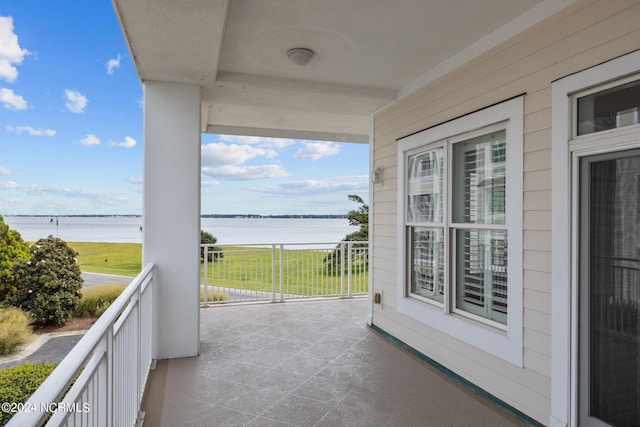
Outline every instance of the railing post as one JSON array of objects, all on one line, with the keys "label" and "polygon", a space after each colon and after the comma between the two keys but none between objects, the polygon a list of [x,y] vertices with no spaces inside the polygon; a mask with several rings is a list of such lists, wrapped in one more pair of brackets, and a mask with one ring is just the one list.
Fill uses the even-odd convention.
[{"label": "railing post", "polygon": [[209,268],[208,261],[208,253],[209,247],[205,245],[203,253],[204,255],[203,261],[204,265],[204,299],[202,304],[200,305],[203,307],[208,307],[209,305],[208,290],[208,266]]},{"label": "railing post", "polygon": [[137,314],[137,334],[136,338],[137,352],[137,368],[135,373],[136,381],[136,419],[140,410],[140,404],[141,402],[140,397],[142,393],[141,386],[142,385],[141,374],[143,364],[142,357],[142,345],[141,341],[142,333],[143,304],[142,298],[141,285],[137,289],[136,296],[137,294],[137,301],[136,303],[138,307]]},{"label": "railing post", "polygon": [[353,247],[353,243],[349,242],[347,245],[348,267],[347,265],[348,270],[347,273],[348,281],[347,279],[348,287],[348,297],[352,297],[352,269]]},{"label": "railing post", "polygon": [[276,302],[276,245],[272,243],[272,302]]},{"label": "railing post", "polygon": [[344,291],[344,264],[345,248],[345,244],[344,242],[340,244],[340,271],[341,293],[341,297],[344,297],[345,292]]},{"label": "railing post", "polygon": [[114,379],[115,374],[114,371],[114,336],[113,331],[114,327],[113,322],[109,327],[106,334],[106,356],[107,376],[106,399],[106,416],[104,426],[110,426],[114,425],[114,398],[115,394]]},{"label": "railing post", "polygon": [[283,290],[284,272],[284,245],[280,244],[280,263],[279,261],[280,267],[279,269],[280,273],[279,283],[280,289],[280,302],[284,302]]}]

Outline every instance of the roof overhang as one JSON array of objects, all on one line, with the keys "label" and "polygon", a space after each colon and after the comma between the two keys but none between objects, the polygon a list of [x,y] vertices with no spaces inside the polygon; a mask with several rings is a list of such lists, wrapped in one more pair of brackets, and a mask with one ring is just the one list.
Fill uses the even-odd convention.
[{"label": "roof overhang", "polygon": [[[312,2],[305,0],[112,0],[141,81],[154,80],[194,84],[202,87],[202,131],[212,133],[360,142],[368,142],[372,114],[574,2],[569,0],[327,0]],[[287,51],[295,46],[314,50],[315,55],[307,65],[296,65],[288,60]]]}]

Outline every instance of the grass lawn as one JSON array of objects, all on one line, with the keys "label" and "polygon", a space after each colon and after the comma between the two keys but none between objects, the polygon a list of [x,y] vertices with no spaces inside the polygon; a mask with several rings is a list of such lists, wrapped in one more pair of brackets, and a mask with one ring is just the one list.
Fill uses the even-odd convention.
[{"label": "grass lawn", "polygon": [[[209,264],[208,285],[268,292],[272,289],[272,271],[271,250],[257,250],[253,248],[240,247],[236,248],[225,247],[224,258]],[[327,272],[323,259],[327,255],[327,251],[313,250],[296,250],[283,253],[283,269],[282,276],[283,290],[284,294],[308,295],[328,295],[341,293],[341,280],[339,274]],[[141,245],[134,243],[111,243],[69,242],[70,246],[79,253],[78,264],[83,272],[91,272],[122,275],[134,277],[141,271]],[[368,286],[366,260],[355,260],[353,265],[352,292],[366,292]],[[276,288],[279,293],[280,273],[276,266]],[[201,267],[201,283],[205,282],[203,265]],[[276,250],[276,261],[280,260],[280,251]],[[344,284],[346,290],[346,277]]]},{"label": "grass lawn", "polygon": [[78,259],[78,263],[82,272],[90,272],[112,274],[134,277],[141,271],[141,257],[142,255],[141,244],[135,243],[105,243],[83,242],[67,242],[75,251],[79,253]]}]

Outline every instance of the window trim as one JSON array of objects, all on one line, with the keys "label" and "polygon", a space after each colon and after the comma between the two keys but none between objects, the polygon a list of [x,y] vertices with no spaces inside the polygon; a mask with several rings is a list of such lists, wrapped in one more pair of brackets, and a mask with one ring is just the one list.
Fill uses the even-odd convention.
[{"label": "window trim", "polygon": [[[524,96],[519,96],[433,127],[401,139],[397,143],[398,166],[397,283],[397,311],[452,337],[515,365],[523,367],[523,310],[522,261],[523,183],[523,130]],[[446,180],[451,180],[451,143],[461,137],[466,140],[469,135],[479,135],[496,127],[505,128],[507,133],[507,220],[505,225],[508,231],[509,261],[508,305],[507,326],[501,327],[495,322],[468,313],[462,314],[452,308],[451,291],[445,297],[444,307],[438,303],[412,297],[407,291],[408,261],[405,183],[407,153],[421,148],[434,147],[441,142],[448,146],[446,152]],[[452,200],[445,188],[445,242],[445,260],[451,257],[449,244],[451,236],[447,235],[455,224],[448,219]],[[445,269],[445,285],[451,290],[452,273],[446,264]]]}]

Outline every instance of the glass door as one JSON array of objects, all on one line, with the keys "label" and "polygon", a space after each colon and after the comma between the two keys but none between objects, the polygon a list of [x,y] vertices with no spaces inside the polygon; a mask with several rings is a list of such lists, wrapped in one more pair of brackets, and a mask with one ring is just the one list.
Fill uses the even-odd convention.
[{"label": "glass door", "polygon": [[584,426],[640,426],[640,179],[640,149],[581,158],[580,162],[579,237],[579,281],[578,285],[579,305],[579,379],[579,425]]}]

